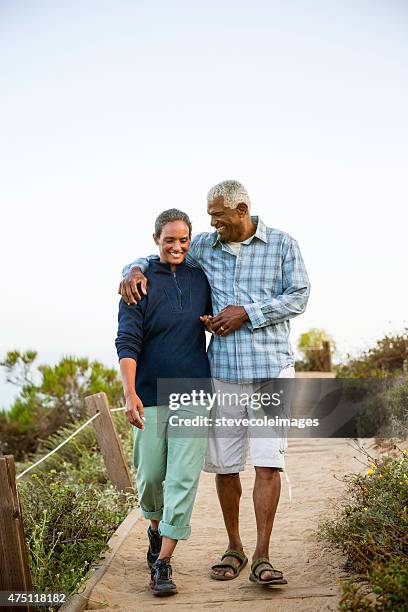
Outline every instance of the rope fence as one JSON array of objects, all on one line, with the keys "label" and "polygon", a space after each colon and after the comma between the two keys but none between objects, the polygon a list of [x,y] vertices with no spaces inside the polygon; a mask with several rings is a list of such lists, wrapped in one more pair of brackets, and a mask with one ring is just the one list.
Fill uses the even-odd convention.
[{"label": "rope fence", "polygon": [[[90,417],[55,448],[16,476],[14,459],[13,455],[0,456],[0,515],[2,519],[0,523],[0,591],[32,591],[32,582],[29,567],[27,550],[20,501],[17,488],[17,480],[21,478],[57,452],[81,431],[92,423],[100,450],[104,460],[108,478],[112,484],[118,491],[127,492],[135,492],[131,476],[120,440],[111,413],[125,411],[125,407],[110,409],[106,394],[102,392],[85,398],[85,403]],[[27,612],[31,612],[32,608],[28,605],[22,607]],[[10,608],[0,607],[1,610]]]},{"label": "rope fence", "polygon": [[[16,476],[16,480],[17,480],[29,472],[51,456],[58,451],[75,436],[100,415],[100,412],[98,411],[76,430],[71,434],[62,442],[58,446],[36,462],[27,468],[22,472]],[[110,409],[110,412],[114,412],[123,411],[127,408],[122,407]]]}]

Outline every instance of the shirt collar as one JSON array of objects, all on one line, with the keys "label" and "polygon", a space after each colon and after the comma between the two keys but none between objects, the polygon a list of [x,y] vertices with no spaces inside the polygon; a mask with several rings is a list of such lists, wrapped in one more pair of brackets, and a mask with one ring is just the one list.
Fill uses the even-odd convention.
[{"label": "shirt collar", "polygon": [[[262,241],[266,243],[268,242],[267,237],[267,232],[266,227],[263,221],[257,216],[251,216],[252,221],[257,225],[256,230],[254,234],[241,243],[246,244],[250,244],[255,237]],[[212,246],[215,247],[218,243],[223,244],[219,239],[217,230],[213,234],[213,239]]]},{"label": "shirt collar", "polygon": [[[159,258],[155,259],[150,260],[149,264],[154,267],[156,267],[161,271],[166,271],[171,272],[171,268],[169,263],[165,262],[161,262]],[[181,263],[176,265],[176,272],[179,272],[183,270],[187,267],[186,261],[184,259]]]}]

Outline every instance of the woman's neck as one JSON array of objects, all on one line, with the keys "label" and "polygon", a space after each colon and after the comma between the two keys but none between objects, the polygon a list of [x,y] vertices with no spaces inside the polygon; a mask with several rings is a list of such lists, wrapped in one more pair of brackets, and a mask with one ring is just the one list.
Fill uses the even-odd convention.
[{"label": "woman's neck", "polygon": [[[173,273],[176,272],[177,266],[176,264],[170,264],[170,269]],[[160,258],[160,262],[163,263],[169,263],[166,260],[161,257]]]}]

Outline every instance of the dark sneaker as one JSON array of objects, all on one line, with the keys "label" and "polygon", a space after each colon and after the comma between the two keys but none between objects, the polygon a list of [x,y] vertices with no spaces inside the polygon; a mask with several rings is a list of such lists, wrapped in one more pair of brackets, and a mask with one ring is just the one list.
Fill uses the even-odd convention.
[{"label": "dark sneaker", "polygon": [[163,596],[172,595],[177,593],[177,588],[175,584],[172,580],[172,569],[170,563],[165,559],[158,559],[153,565],[151,569],[151,575],[150,588],[153,594],[157,596]]},{"label": "dark sneaker", "polygon": [[147,562],[150,569],[155,562],[158,558],[161,549],[162,539],[158,531],[153,531],[149,525],[147,532],[149,543],[149,548],[147,554]]}]

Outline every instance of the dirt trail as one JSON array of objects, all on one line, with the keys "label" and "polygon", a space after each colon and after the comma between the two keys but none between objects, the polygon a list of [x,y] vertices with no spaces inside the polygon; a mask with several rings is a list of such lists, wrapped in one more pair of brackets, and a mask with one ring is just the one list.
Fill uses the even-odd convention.
[{"label": "dirt trail", "polygon": [[[103,577],[93,590],[87,609],[142,611],[161,609],[182,611],[214,608],[233,611],[251,608],[252,611],[271,610],[275,612],[338,610],[339,592],[335,581],[342,576],[340,556],[315,540],[313,534],[319,518],[328,507],[328,500],[341,492],[343,487],[338,479],[346,473],[360,471],[361,465],[353,456],[358,454],[347,440],[327,439],[297,440],[291,439],[286,454],[286,464],[292,487],[292,502],[288,496],[288,487],[282,474],[282,492],[271,541],[271,559],[275,567],[283,571],[289,585],[270,588],[256,586],[248,580],[249,565],[236,580],[225,582],[212,581],[208,575],[208,567],[215,562],[226,547],[225,533],[215,490],[214,475],[202,474],[192,522],[192,535],[189,541],[179,543],[173,563],[174,578],[179,588],[179,594],[169,598],[154,598],[147,589],[148,573],[145,560],[147,523],[142,518],[138,521]],[[255,520],[251,497],[254,474],[253,467],[248,465],[242,477],[243,495],[241,506],[241,531],[246,553],[250,558],[255,544]]]}]

